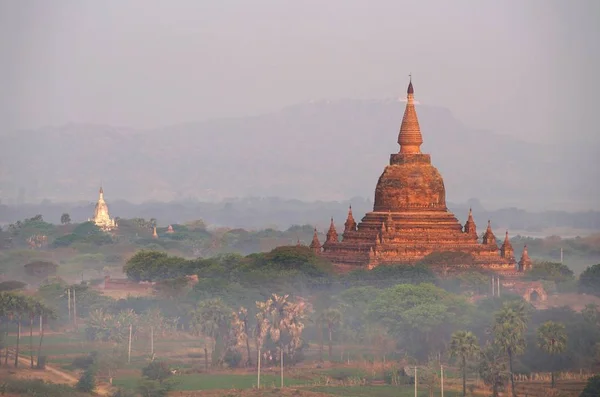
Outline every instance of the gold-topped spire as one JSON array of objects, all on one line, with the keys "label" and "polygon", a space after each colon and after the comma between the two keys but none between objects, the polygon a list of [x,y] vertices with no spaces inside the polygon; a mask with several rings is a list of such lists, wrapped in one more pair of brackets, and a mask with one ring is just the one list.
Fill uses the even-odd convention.
[{"label": "gold-topped spire", "polygon": [[413,154],[421,154],[420,147],[423,141],[417,116],[414,103],[414,89],[412,83],[412,76],[409,75],[410,79],[407,91],[407,103],[402,121],[398,138],[398,142],[400,145],[400,153]]}]

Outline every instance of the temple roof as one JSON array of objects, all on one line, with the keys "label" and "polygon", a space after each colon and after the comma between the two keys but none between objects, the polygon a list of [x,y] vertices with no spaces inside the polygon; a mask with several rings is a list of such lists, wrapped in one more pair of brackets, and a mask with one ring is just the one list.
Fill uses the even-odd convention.
[{"label": "temple roof", "polygon": [[421,153],[420,148],[423,141],[417,116],[414,103],[414,91],[412,81],[410,81],[407,91],[407,103],[402,121],[398,138],[398,142],[400,145],[400,153],[418,154]]}]

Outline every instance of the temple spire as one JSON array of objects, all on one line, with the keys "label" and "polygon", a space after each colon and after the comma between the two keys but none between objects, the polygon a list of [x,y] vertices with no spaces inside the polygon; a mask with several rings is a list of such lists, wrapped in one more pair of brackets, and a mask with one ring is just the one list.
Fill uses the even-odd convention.
[{"label": "temple spire", "polygon": [[409,75],[410,78],[407,90],[407,102],[398,137],[398,142],[400,145],[400,153],[409,154],[421,154],[420,147],[423,141],[417,116],[414,103],[414,89],[412,83],[412,76]]},{"label": "temple spire", "polygon": [[509,259],[514,260],[514,251],[509,239],[508,230],[507,230],[505,234],[505,238],[500,250],[501,252],[501,257]]},{"label": "temple spire", "polygon": [[470,236],[475,240],[478,240],[478,238],[476,230],[476,225],[473,218],[472,214],[472,210],[470,207],[467,221],[464,226],[464,232]]},{"label": "temple spire", "polygon": [[485,232],[483,238],[483,244],[493,246],[497,249],[497,244],[495,236],[492,231],[491,225],[491,221],[489,220],[488,219],[488,224]]},{"label": "temple spire", "polygon": [[309,247],[315,254],[319,254],[321,251],[321,245],[319,240],[318,237],[317,229],[315,227],[314,229],[313,238]]},{"label": "temple spire", "polygon": [[519,262],[518,263],[518,271],[521,272],[531,269],[532,265],[532,261],[529,256],[528,254],[527,245],[524,245],[524,248]]},{"label": "temple spire", "polygon": [[357,225],[355,219],[353,218],[352,209],[351,205],[350,204],[347,219],[344,225],[346,227],[345,228],[344,232],[353,231],[355,231]]}]

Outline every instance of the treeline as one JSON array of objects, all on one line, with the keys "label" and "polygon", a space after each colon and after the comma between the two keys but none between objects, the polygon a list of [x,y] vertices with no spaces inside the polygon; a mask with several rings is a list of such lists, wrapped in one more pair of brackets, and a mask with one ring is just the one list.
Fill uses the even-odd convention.
[{"label": "treeline", "polygon": [[[267,198],[247,198],[233,199],[220,202],[208,202],[186,201],[166,203],[153,203],[135,204],[124,201],[109,202],[111,215],[123,218],[155,218],[160,220],[160,226],[182,223],[201,218],[211,225],[226,225],[233,228],[257,229],[271,227],[284,230],[292,225],[303,224],[312,224],[326,227],[328,221],[331,216],[341,224],[346,217],[348,205],[352,204],[355,214],[359,215],[372,210],[372,201],[357,197],[347,201],[337,202],[307,202],[271,197]],[[507,208],[496,210],[486,210],[477,201],[473,200],[474,217],[477,224],[482,228],[490,218],[495,228],[524,231],[534,233],[550,228],[562,228],[583,229],[600,231],[600,211],[575,212],[561,211],[546,211],[540,212],[528,211],[516,208]],[[58,225],[63,214],[68,213],[74,222],[83,222],[93,214],[95,197],[90,197],[89,203],[84,204],[62,203],[50,203],[15,205],[0,205],[0,223],[9,224],[36,214],[41,214],[47,219]],[[464,222],[470,205],[458,204],[449,204],[450,209]]]}]

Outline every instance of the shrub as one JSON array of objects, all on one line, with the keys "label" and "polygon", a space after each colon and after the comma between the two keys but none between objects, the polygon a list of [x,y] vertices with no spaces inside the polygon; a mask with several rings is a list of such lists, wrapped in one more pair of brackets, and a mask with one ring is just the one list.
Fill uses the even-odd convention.
[{"label": "shrub", "polygon": [[224,357],[224,362],[231,368],[235,368],[239,366],[242,360],[242,355],[238,350],[234,349],[228,349]]},{"label": "shrub", "polygon": [[89,355],[75,357],[72,362],[72,366],[76,368],[86,370],[93,366],[96,362],[97,361],[98,353],[94,351],[87,354]]},{"label": "shrub", "polygon": [[161,383],[168,378],[172,376],[168,363],[165,362],[156,360],[158,361],[153,361],[147,366],[142,369],[142,376],[154,381]]},{"label": "shrub", "polygon": [[590,378],[589,378],[586,386],[580,395],[580,397],[596,397],[600,395],[600,375],[596,375]]},{"label": "shrub", "polygon": [[72,387],[62,384],[47,383],[39,379],[3,379],[2,394],[5,392],[17,395],[23,396],[40,397],[38,396],[51,397],[77,397],[82,395],[74,390]]},{"label": "shrub", "polygon": [[95,390],[96,386],[95,373],[92,368],[89,368],[84,371],[76,385],[76,389],[83,392],[91,392]]}]

